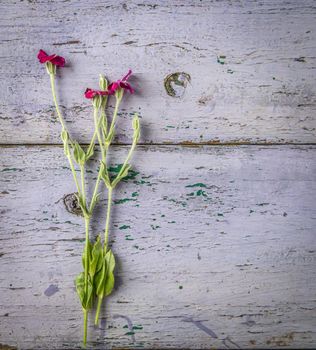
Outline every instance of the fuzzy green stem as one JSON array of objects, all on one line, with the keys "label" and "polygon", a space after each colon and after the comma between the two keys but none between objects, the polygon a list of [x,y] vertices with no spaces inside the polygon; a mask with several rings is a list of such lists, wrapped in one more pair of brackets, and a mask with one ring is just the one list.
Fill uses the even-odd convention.
[{"label": "fuzzy green stem", "polygon": [[116,98],[116,102],[113,114],[112,122],[111,123],[108,134],[112,134],[111,133],[113,130],[115,126],[115,124],[117,117],[119,105],[121,101],[121,98]]},{"label": "fuzzy green stem", "polygon": [[66,131],[65,123],[63,118],[60,112],[59,107],[57,101],[55,89],[55,76],[54,74],[50,74],[51,89],[52,91],[53,98],[55,105],[57,114],[63,129],[65,129]]},{"label": "fuzzy green stem", "polygon": [[69,149],[67,152],[67,156],[71,170],[76,186],[78,194],[80,195],[81,193],[80,187],[78,181],[76,173],[72,160],[71,155]]},{"label": "fuzzy green stem", "polygon": [[[101,116],[98,121],[97,114],[98,116],[98,109],[96,108],[94,108],[94,114],[95,132],[96,136],[97,134],[99,144],[101,149],[102,160],[105,164],[106,160],[106,151],[103,145],[103,144],[99,128],[100,123],[103,117],[104,119],[105,115],[103,113]],[[93,204],[97,195],[97,193],[99,185],[101,178],[101,167],[100,167],[97,178],[96,182],[91,201],[90,206],[90,211],[91,211]]]},{"label": "fuzzy green stem", "polygon": [[98,298],[98,302],[97,307],[95,318],[95,325],[98,325],[99,321],[99,316],[102,304],[103,298],[103,296],[99,296]]},{"label": "fuzzy green stem", "polygon": [[[67,131],[64,120],[59,109],[59,107],[56,96],[55,85],[55,76],[54,74],[50,74],[50,80],[53,99],[58,117],[62,127],[62,131],[63,130]],[[67,156],[72,173],[76,186],[79,196],[81,192],[77,178],[76,172],[74,166],[69,149],[67,146]]]},{"label": "fuzzy green stem", "polygon": [[108,195],[107,212],[106,221],[104,237],[104,251],[106,254],[107,249],[109,232],[109,227],[111,210],[112,198],[112,193],[113,189],[110,187],[108,190]]},{"label": "fuzzy green stem", "polygon": [[86,346],[87,340],[87,330],[88,314],[88,310],[84,309],[83,308],[84,318],[84,329],[83,342],[84,346]]}]

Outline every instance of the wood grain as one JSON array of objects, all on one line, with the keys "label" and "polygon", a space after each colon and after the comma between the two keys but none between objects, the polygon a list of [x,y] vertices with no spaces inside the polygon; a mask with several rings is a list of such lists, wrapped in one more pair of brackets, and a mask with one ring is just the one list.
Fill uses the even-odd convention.
[{"label": "wood grain", "polygon": [[[0,73],[2,78],[0,82],[0,142],[4,144],[59,143],[59,128],[51,99],[48,77],[44,67],[37,62],[36,55],[39,48],[65,56],[69,65],[60,71],[58,81],[58,95],[72,134],[81,142],[88,142],[93,130],[92,115],[89,101],[83,99],[83,92],[87,86],[96,88],[99,73],[104,73],[111,79],[118,79],[131,67],[135,74],[131,82],[136,87],[137,94],[126,99],[122,108],[117,143],[130,143],[130,113],[139,112],[143,124],[142,143],[149,143],[292,143],[315,143],[316,86],[315,82],[316,54],[316,8],[314,0],[210,1],[110,1],[19,1],[3,0],[0,5],[1,15],[0,24]],[[164,77],[176,72],[185,72],[192,78],[185,89],[172,83],[176,97],[169,96],[164,86]]]},{"label": "wood grain", "polygon": [[[208,146],[192,148],[147,146],[138,148],[134,158],[134,177],[115,192],[111,237],[118,262],[116,273],[116,292],[107,300],[100,327],[89,326],[89,347],[100,348],[228,348],[314,348],[316,343],[315,294],[315,247],[316,146],[250,146],[238,147]],[[65,195],[74,192],[70,171],[60,147],[0,147],[2,166],[0,180],[1,249],[0,280],[1,295],[0,304],[1,323],[0,342],[24,349],[29,348],[36,349],[79,348],[82,331],[80,305],[74,290],[73,279],[80,270],[84,236],[82,218],[66,211],[62,200]],[[114,148],[111,158],[114,164],[121,162],[128,149],[122,146]],[[94,233],[102,229],[105,213],[99,210],[91,225]],[[97,175],[93,163],[88,173],[90,181]]]}]

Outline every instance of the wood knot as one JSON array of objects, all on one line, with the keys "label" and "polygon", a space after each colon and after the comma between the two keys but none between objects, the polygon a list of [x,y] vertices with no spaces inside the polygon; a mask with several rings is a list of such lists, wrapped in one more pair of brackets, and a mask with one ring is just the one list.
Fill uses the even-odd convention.
[{"label": "wood knot", "polygon": [[63,201],[67,211],[72,214],[78,215],[79,216],[83,216],[83,214],[78,201],[77,197],[78,193],[70,193],[72,194],[68,194],[63,197]]},{"label": "wood knot", "polygon": [[164,86],[166,91],[168,95],[174,97],[179,98],[183,96],[188,83],[189,82],[191,81],[191,78],[189,74],[184,72],[176,72],[166,76],[164,80]]}]

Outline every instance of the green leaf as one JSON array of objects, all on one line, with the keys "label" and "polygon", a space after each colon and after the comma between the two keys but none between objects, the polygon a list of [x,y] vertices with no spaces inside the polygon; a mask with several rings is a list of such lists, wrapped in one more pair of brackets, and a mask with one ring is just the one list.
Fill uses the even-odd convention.
[{"label": "green leaf", "polygon": [[89,267],[89,273],[92,280],[94,276],[102,267],[102,261],[103,253],[101,241],[101,237],[102,236],[98,235],[97,239],[94,245],[93,246],[91,253],[91,257]]},{"label": "green leaf", "polygon": [[91,282],[90,278],[88,278],[88,285],[87,292],[86,294],[85,287],[85,276],[84,272],[81,272],[76,278],[75,282],[77,294],[78,294],[82,307],[87,310],[91,308],[92,304],[93,290],[93,286]]},{"label": "green leaf", "polygon": [[107,263],[107,275],[105,280],[104,291],[104,296],[108,296],[112,292],[114,285],[114,281],[115,283],[114,277],[115,259],[113,254],[111,250],[109,250],[105,255],[105,260]]},{"label": "green leaf", "polygon": [[104,282],[106,277],[107,271],[107,266],[105,258],[103,258],[102,261],[102,267],[96,275],[94,281],[96,294],[97,296],[102,298],[104,295]]},{"label": "green leaf", "polygon": [[91,214],[86,206],[86,204],[84,200],[81,195],[77,194],[75,194],[76,197],[78,201],[78,203],[82,211],[84,217],[86,218],[90,218],[91,216]]},{"label": "green leaf", "polygon": [[80,301],[83,307],[85,300],[85,296],[84,279],[84,272],[81,272],[76,278],[75,280],[76,290],[79,297]]},{"label": "green leaf", "polygon": [[94,153],[94,145],[91,147],[89,146],[86,152],[85,157],[85,161],[89,160],[93,155]]},{"label": "green leaf", "polygon": [[101,161],[100,167],[101,167],[100,169],[101,173],[101,177],[107,187],[111,187],[111,183],[108,171],[106,165],[102,162]]},{"label": "green leaf", "polygon": [[114,188],[120,181],[121,180],[128,176],[128,173],[131,167],[129,164],[124,164],[126,165],[123,165],[118,174],[112,183],[112,187]]},{"label": "green leaf", "polygon": [[103,298],[101,297],[107,296],[111,293],[114,287],[114,283],[115,281],[114,277],[115,259],[113,254],[111,250],[109,250],[105,255],[103,259],[102,268],[96,275],[95,280],[95,288],[97,296]]},{"label": "green leaf", "polygon": [[73,145],[74,149],[73,150],[73,155],[75,160],[78,165],[84,165],[86,157],[84,150],[81,147],[77,141],[75,141]]}]

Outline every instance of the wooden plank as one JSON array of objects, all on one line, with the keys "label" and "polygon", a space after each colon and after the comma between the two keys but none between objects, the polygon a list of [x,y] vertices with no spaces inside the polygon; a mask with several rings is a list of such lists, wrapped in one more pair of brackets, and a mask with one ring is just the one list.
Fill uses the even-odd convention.
[{"label": "wooden plank", "polygon": [[[59,143],[59,129],[51,99],[48,78],[44,68],[37,63],[36,52],[41,48],[64,55],[69,62],[69,66],[61,71],[58,83],[58,95],[73,135],[83,142],[87,142],[93,131],[90,103],[82,97],[86,86],[97,88],[98,74],[103,72],[111,79],[118,79],[130,66],[136,74],[131,81],[138,93],[124,101],[117,142],[128,143],[130,131],[130,112],[140,112],[143,124],[142,142],[147,143],[229,143],[233,142],[252,143],[315,143],[316,86],[314,82],[316,37],[316,8],[313,0],[222,1],[133,1],[126,2],[97,0],[88,3],[84,0],[68,1],[3,1],[1,3],[0,36],[1,112],[0,139],[2,144],[45,143]],[[189,73],[191,80],[186,89],[173,83],[182,76],[175,75],[171,80],[171,90],[176,87],[175,97],[167,95],[163,80],[169,75],[177,72]]]},{"label": "wooden plank", "polygon": [[[118,348],[138,347],[151,348],[278,348],[316,348],[315,291],[315,246],[316,146],[287,146],[207,147],[193,148],[152,146],[138,148],[133,161],[136,175],[115,192],[111,237],[118,262],[116,273],[116,290],[102,311],[102,322],[99,328],[89,327],[89,346],[97,348],[111,347]],[[0,343],[22,348],[47,349],[79,347],[82,333],[82,322],[80,306],[74,288],[73,279],[80,270],[84,236],[82,219],[66,211],[62,197],[74,191],[71,175],[60,147],[1,147],[1,184],[0,205],[1,225],[0,306],[1,322]],[[99,209],[91,227],[95,233],[103,229],[104,209]],[[120,161],[128,151],[125,147],[114,148],[111,157],[113,164]],[[90,180],[97,175],[93,167],[88,173]]]}]

